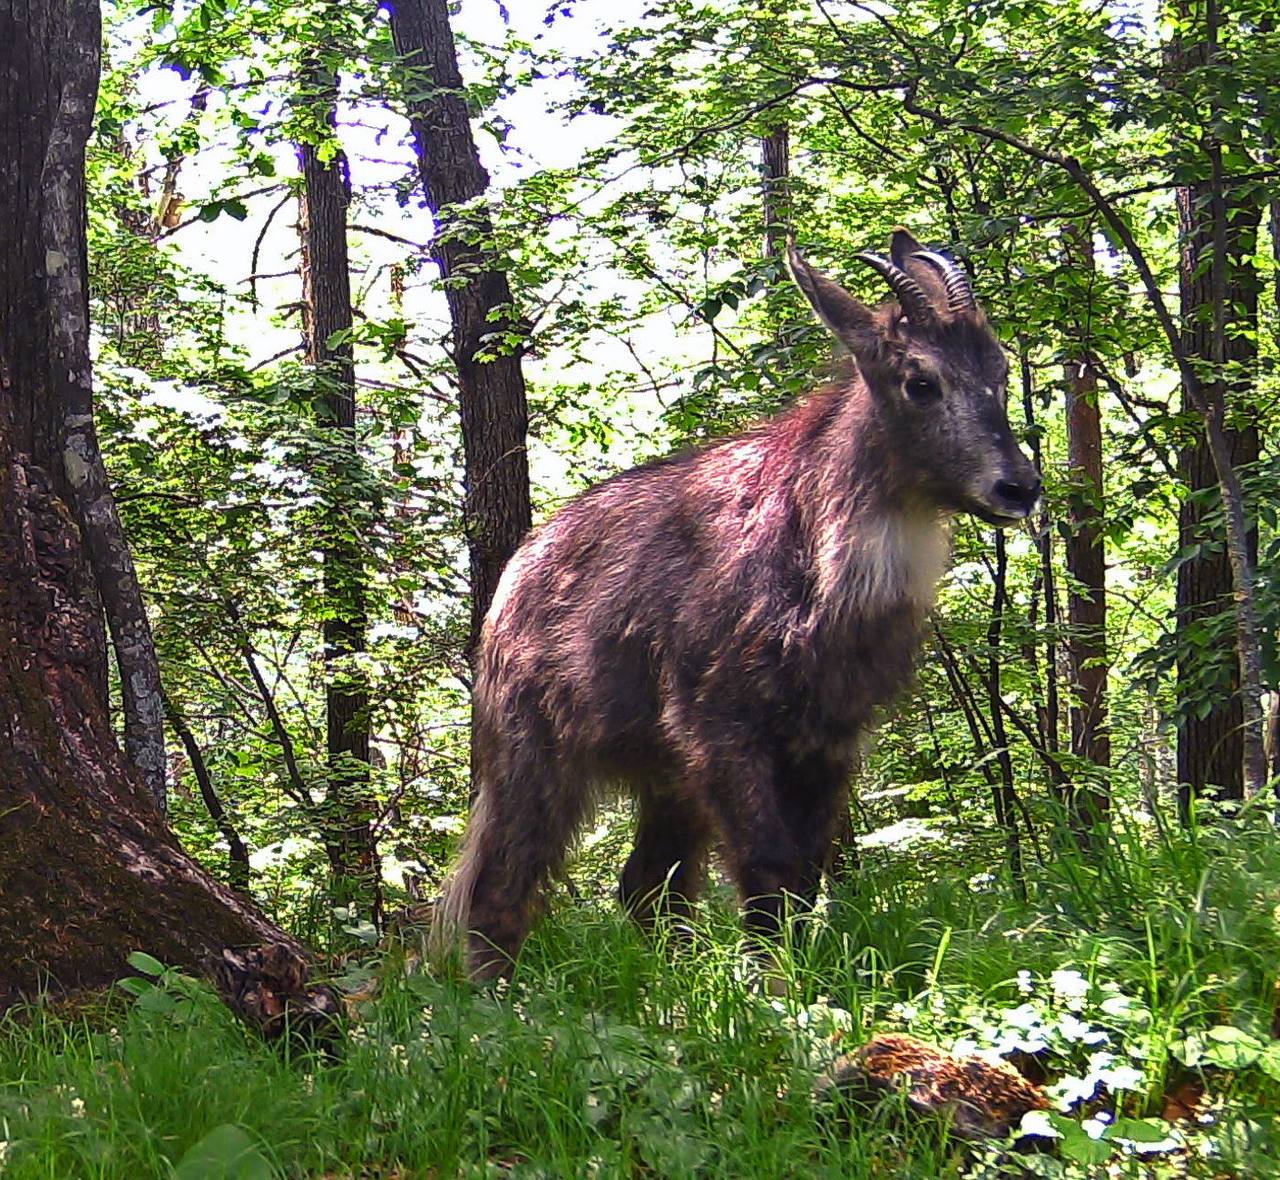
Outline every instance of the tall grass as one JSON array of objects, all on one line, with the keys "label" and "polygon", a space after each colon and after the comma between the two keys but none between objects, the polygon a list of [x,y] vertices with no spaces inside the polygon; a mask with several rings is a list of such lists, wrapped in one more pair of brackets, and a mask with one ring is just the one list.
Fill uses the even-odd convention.
[{"label": "tall grass", "polygon": [[408,969],[402,950],[351,970],[378,974],[377,996],[361,1004],[338,1059],[265,1046],[240,1027],[207,990],[177,981],[165,1002],[134,1002],[121,995],[75,1015],[41,1004],[9,1016],[0,1027],[0,1175],[6,1180],[227,1176],[874,1177],[993,1175],[1280,1175],[1280,1085],[1258,1064],[1206,1071],[1208,1124],[1181,1126],[1179,1153],[1147,1156],[1118,1149],[1105,1165],[1048,1156],[1022,1163],[1002,1151],[974,1152],[937,1127],[885,1110],[852,1114],[818,1107],[810,1095],[814,1078],[832,1058],[878,1030],[907,1030],[944,1045],[999,1053],[1017,1042],[1043,1062],[1062,1102],[1093,1087],[1077,1117],[1106,1108],[1130,1117],[1161,1115],[1166,1091],[1189,1073],[1172,1053],[1197,1031],[1227,1025],[1268,1043],[1280,953],[1280,838],[1258,813],[1191,833],[1153,822],[1121,824],[1088,855],[1064,841],[1053,859],[1032,873],[1025,904],[998,878],[934,879],[928,861],[877,849],[848,888],[793,926],[775,968],[789,984],[786,999],[769,999],[743,949],[729,896],[714,889],[697,930],[644,939],[604,901],[557,906],[531,939],[512,985],[485,991]]}]

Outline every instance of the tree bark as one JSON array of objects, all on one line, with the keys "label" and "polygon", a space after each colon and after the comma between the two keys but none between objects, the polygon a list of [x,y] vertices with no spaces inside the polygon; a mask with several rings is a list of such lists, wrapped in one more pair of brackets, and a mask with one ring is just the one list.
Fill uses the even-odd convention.
[{"label": "tree bark", "polygon": [[353,322],[347,237],[347,211],[350,197],[346,156],[335,142],[337,77],[313,60],[303,65],[303,101],[314,117],[315,133],[298,145],[303,181],[300,203],[305,356],[315,375],[318,422],[334,434],[333,454],[325,475],[326,518],[322,527],[324,597],[327,609],[323,635],[326,676],[326,719],[328,780],[324,837],[336,889],[344,900],[368,903],[376,923],[380,914],[380,874],[373,826],[376,810],[370,796],[369,693],[358,659],[365,649],[367,575],[347,475],[359,463],[356,434],[356,388],[351,333]]},{"label": "tree bark", "polygon": [[790,152],[789,129],[786,123],[779,123],[761,142],[762,194],[762,210],[764,222],[764,255],[766,259],[781,257],[790,223]]},{"label": "tree bark", "polygon": [[62,464],[108,623],[119,670],[126,754],[163,813],[166,806],[166,760],[159,666],[144,602],[99,448],[93,419],[92,376],[88,344],[88,302],[83,153],[92,125],[99,73],[100,21],[96,5],[74,4],[67,7],[71,26],[63,60],[65,70],[45,155],[42,177],[45,192],[41,208],[46,254],[46,288],[49,304],[51,397],[61,409]]},{"label": "tree bark", "polygon": [[458,373],[465,471],[463,514],[470,558],[471,608],[468,653],[473,654],[502,570],[531,525],[527,443],[527,401],[521,362],[524,330],[516,316],[508,280],[494,251],[492,221],[484,202],[489,183],[473,138],[445,0],[387,0],[395,51],[403,58],[404,92],[424,197],[437,222],[432,250],[443,280],[451,318],[453,357]]},{"label": "tree bark", "polygon": [[[1215,292],[1215,267],[1203,265],[1216,248],[1211,183],[1179,189],[1177,200],[1181,235],[1180,288],[1185,346],[1191,356],[1213,366],[1209,379],[1202,382],[1203,393],[1220,414],[1230,399],[1249,392],[1257,353],[1255,334],[1260,281],[1251,260],[1261,209],[1228,195],[1223,291]],[[1184,707],[1176,741],[1180,806],[1184,812],[1196,796],[1239,799],[1244,795],[1244,714],[1239,665],[1230,651],[1218,653],[1201,649],[1178,662],[1178,688]],[[1183,448],[1178,463],[1187,491],[1179,512],[1179,542],[1181,549],[1208,541],[1211,548],[1179,566],[1176,602],[1178,626],[1183,631],[1232,608],[1234,583],[1231,561],[1220,530],[1209,520],[1202,493],[1219,485],[1207,430]],[[1222,431],[1232,467],[1238,468],[1259,459],[1259,432],[1254,424],[1224,427]],[[1256,563],[1258,534],[1252,525],[1247,532],[1250,560]],[[1196,701],[1208,697],[1213,706],[1201,717],[1193,707]],[[1220,332],[1215,322],[1215,311],[1220,306],[1228,317]],[[1184,390],[1183,409],[1195,410],[1189,394]]]},{"label": "tree bark", "polygon": [[[1091,344],[1092,331],[1090,290],[1096,268],[1090,236],[1085,230],[1072,227],[1065,238],[1068,264],[1083,281],[1083,298],[1076,300],[1086,318],[1074,327],[1065,374],[1068,469],[1072,487],[1069,517],[1070,529],[1066,545],[1066,565],[1072,581],[1068,596],[1069,637],[1066,646],[1072,696],[1070,715],[1073,755],[1103,769],[1110,766],[1110,738],[1107,720],[1107,631],[1103,488],[1103,451],[1098,379]],[[1102,778],[1074,785],[1070,801],[1073,823],[1082,832],[1106,816],[1110,801]]]},{"label": "tree bark", "polygon": [[[1043,705],[1038,708],[1038,720],[1043,746],[1053,755],[1059,751],[1060,708],[1058,678],[1058,647],[1057,642],[1058,606],[1053,558],[1053,536],[1047,511],[1042,507],[1036,526],[1040,570],[1039,579],[1043,595],[1045,636],[1044,647],[1045,679],[1045,697]],[[1036,423],[1034,404],[1034,385],[1028,342],[1019,340],[1019,367],[1024,414],[1031,436],[1030,440],[1033,462],[1037,470],[1044,471],[1044,457],[1040,431]]]},{"label": "tree bark", "polygon": [[[9,165],[0,172],[7,217],[0,227],[0,289],[7,313],[0,320],[0,642],[0,922],[0,1009],[38,988],[99,986],[124,974],[128,952],[141,948],[172,964],[199,970],[223,945],[270,940],[302,949],[238,895],[212,879],[172,840],[143,784],[116,747],[100,686],[104,634],[92,575],[62,475],[66,360],[87,357],[87,315],[75,314],[55,326],[69,292],[85,291],[83,151],[97,78],[98,12],[96,0],[0,0],[0,149]],[[82,397],[87,391],[87,361],[73,370]]]},{"label": "tree bark", "polygon": [[[1181,370],[1183,409],[1197,411],[1204,421],[1204,435],[1185,445],[1178,459],[1187,494],[1179,513],[1180,548],[1208,542],[1211,549],[1179,567],[1176,606],[1177,623],[1184,640],[1211,618],[1234,608],[1238,658],[1233,663],[1202,645],[1186,644],[1178,668],[1180,715],[1177,748],[1180,811],[1186,815],[1195,796],[1239,798],[1262,787],[1268,777],[1263,739],[1261,654],[1254,584],[1257,554],[1257,528],[1247,519],[1237,469],[1259,458],[1259,433],[1252,423],[1239,425],[1228,420],[1230,402],[1251,389],[1257,352],[1255,336],[1260,285],[1252,260],[1261,213],[1260,198],[1224,183],[1218,127],[1226,127],[1211,91],[1209,118],[1215,121],[1192,146],[1209,166],[1209,178],[1177,190],[1180,239]],[[1223,67],[1218,51],[1219,13],[1213,0],[1202,7],[1180,2],[1173,7],[1181,25],[1164,49],[1170,89],[1185,90],[1200,70]],[[1219,533],[1209,521],[1203,492],[1217,484],[1224,528]]]}]

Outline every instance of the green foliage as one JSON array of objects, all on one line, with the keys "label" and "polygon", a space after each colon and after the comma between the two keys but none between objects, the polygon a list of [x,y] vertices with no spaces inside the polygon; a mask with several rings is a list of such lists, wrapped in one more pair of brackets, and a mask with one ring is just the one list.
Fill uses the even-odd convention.
[{"label": "green foliage", "polygon": [[[1137,836],[1102,852],[1088,881],[1056,866],[1031,874],[1031,901],[925,877],[901,854],[867,865],[854,890],[833,895],[820,915],[797,924],[777,966],[790,985],[786,999],[770,999],[755,983],[728,897],[717,889],[690,945],[677,930],[649,944],[607,904],[559,902],[527,948],[513,983],[484,991],[420,973],[397,951],[377,963],[372,999],[367,966],[336,981],[361,993],[350,1041],[334,1059],[268,1046],[240,1027],[207,988],[138,955],[130,961],[153,982],[124,1008],[75,1019],[37,1007],[10,1017],[0,1037],[0,1108],[7,1180],[49,1175],[242,1177],[376,1173],[623,1177],[644,1169],[664,1176],[996,1177],[1030,1173],[1073,1180],[1102,1175],[1264,1176],[1280,1144],[1273,1046],[1266,1036],[1280,945],[1275,882],[1280,881],[1280,838],[1260,816],[1192,832]],[[1057,1139],[1047,1156],[1017,1156],[1006,1143],[966,1149],[941,1125],[906,1116],[896,1099],[846,1121],[811,1098],[813,1080],[839,1055],[879,1031],[905,1031],[956,1052],[1030,1061],[1045,1074],[1053,1109],[1021,1129]],[[1164,1098],[1188,1069],[1208,1087],[1198,1120],[1166,1121]],[[1188,1045],[1236,1047],[1188,1061]],[[147,1000],[158,992],[188,1006],[180,1012]]]}]

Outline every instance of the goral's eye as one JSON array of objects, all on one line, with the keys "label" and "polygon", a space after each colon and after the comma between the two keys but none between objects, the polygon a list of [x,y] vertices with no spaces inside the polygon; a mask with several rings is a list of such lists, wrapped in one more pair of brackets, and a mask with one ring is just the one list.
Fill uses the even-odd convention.
[{"label": "goral's eye", "polygon": [[907,379],[904,384],[904,391],[907,397],[914,402],[923,403],[937,400],[941,395],[941,390],[938,384],[933,378],[924,376],[915,376]]}]

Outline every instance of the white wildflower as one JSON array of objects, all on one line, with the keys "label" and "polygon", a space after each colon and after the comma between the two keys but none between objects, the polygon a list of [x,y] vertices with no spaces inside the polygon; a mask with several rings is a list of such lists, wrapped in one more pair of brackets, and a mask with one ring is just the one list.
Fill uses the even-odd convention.
[{"label": "white wildflower", "polygon": [[1047,1111],[1039,1110],[1032,1110],[1024,1114],[1018,1130],[1018,1136],[1035,1136],[1049,1139],[1062,1138],[1061,1134],[1054,1126]]},{"label": "white wildflower", "polygon": [[1089,981],[1077,970],[1057,970],[1052,973],[1049,980],[1051,988],[1055,996],[1072,1007],[1079,1007],[1087,996],[1090,989]]},{"label": "white wildflower", "polygon": [[1103,1136],[1110,1122],[1110,1115],[1106,1112],[1101,1112],[1096,1115],[1082,1121],[1081,1127],[1090,1138],[1097,1140]]}]

